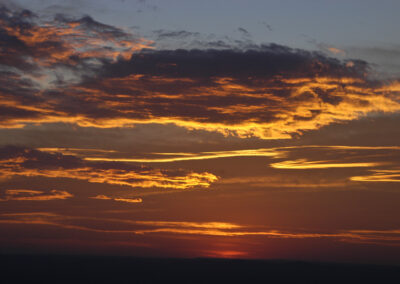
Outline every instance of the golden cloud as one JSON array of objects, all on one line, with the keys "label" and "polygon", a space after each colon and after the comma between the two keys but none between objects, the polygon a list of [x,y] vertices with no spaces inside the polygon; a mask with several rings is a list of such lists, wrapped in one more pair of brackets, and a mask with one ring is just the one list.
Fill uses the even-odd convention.
[{"label": "golden cloud", "polygon": [[4,192],[3,198],[0,198],[0,201],[9,201],[13,200],[20,201],[45,201],[61,199],[67,199],[72,197],[74,196],[66,191],[55,190],[51,190],[48,192],[41,191],[37,190],[17,189],[9,189]]},{"label": "golden cloud", "polygon": [[87,162],[75,156],[48,153],[26,148],[9,146],[0,148],[0,176],[6,177],[17,176],[39,176],[51,178],[67,178],[83,180],[93,183],[105,183],[115,185],[122,185],[132,187],[143,187],[147,188],[152,187],[183,189],[195,187],[209,187],[211,183],[216,181],[218,177],[208,172],[198,173],[181,170],[169,170],[155,169],[138,165],[129,165],[125,163],[105,162],[98,163],[94,162]]},{"label": "golden cloud", "polygon": [[93,199],[104,200],[111,200],[123,202],[132,203],[141,203],[144,201],[140,198],[127,198],[111,197],[104,195],[96,195],[98,196],[91,197],[89,197]]}]

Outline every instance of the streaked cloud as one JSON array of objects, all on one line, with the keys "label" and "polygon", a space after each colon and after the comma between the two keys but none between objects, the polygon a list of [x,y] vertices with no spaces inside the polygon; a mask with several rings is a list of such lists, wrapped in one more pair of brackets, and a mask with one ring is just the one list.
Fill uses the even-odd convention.
[{"label": "streaked cloud", "polygon": [[[327,185],[336,183],[349,186],[344,177],[349,181],[366,182],[399,182],[400,178],[399,163],[400,147],[396,146],[354,146],[332,145],[323,146],[313,145],[293,146],[278,148],[276,150],[280,149],[286,151],[286,157],[291,158],[296,156],[297,159],[269,163],[272,168],[280,170],[305,170],[328,169],[346,169],[346,172],[342,171],[341,180],[333,179],[329,182],[325,181]],[[362,168],[367,168],[364,172]],[[317,188],[319,183],[316,183]]]},{"label": "streaked cloud", "polygon": [[[58,153],[77,156],[88,161],[106,161],[121,162],[144,163],[164,163],[186,161],[215,159],[235,157],[257,157],[284,158],[288,156],[291,152],[301,150],[313,150],[318,151],[322,150],[331,151],[335,151],[339,150],[346,151],[379,151],[400,150],[400,146],[354,146],[332,145],[302,145],[300,146],[289,146],[265,148],[246,149],[225,151],[195,152],[162,152],[136,153],[136,157],[131,157],[132,153],[125,153],[114,150],[95,149],[73,148],[39,148],[38,150],[51,153]],[[319,162],[310,162],[314,164]]]},{"label": "streaked cloud", "polygon": [[213,229],[237,229],[243,227],[241,226],[236,224],[223,222],[185,222],[179,221],[181,222],[173,221],[136,221],[136,224],[147,225],[145,226],[166,227],[179,227],[192,228]]},{"label": "streaked cloud", "polygon": [[305,178],[299,179],[299,177],[291,177],[274,174],[275,175],[261,176],[235,177],[229,178],[224,178],[218,181],[218,185],[236,186],[239,185],[249,187],[277,188],[315,189],[338,188],[343,188],[350,185],[345,181],[339,181],[335,180],[331,181],[326,179],[322,180],[317,180],[310,178]]},{"label": "streaked cloud", "polygon": [[170,170],[154,169],[149,167],[138,165],[129,165],[125,163],[111,162],[91,162],[85,161],[75,156],[49,153],[27,148],[12,146],[0,148],[0,176],[4,177],[21,176],[39,176],[51,178],[68,178],[87,181],[94,183],[104,183],[116,185],[123,185],[133,187],[154,187],[184,189],[198,186],[201,187],[207,187],[219,178],[209,172],[198,173],[181,170]]},{"label": "streaked cloud", "polygon": [[111,200],[123,202],[132,203],[141,203],[144,201],[140,198],[127,198],[111,197],[104,195],[98,195],[90,198],[93,198],[91,199],[106,200]]},{"label": "streaked cloud", "polygon": [[[360,243],[371,242],[380,242],[384,245],[398,245],[400,242],[400,230],[344,230],[328,232],[324,232],[300,230],[288,230],[270,229],[259,227],[248,226],[222,222],[192,222],[170,221],[136,221],[121,219],[105,219],[89,217],[66,216],[45,212],[38,212],[36,213],[8,213],[0,215],[0,224],[24,224],[54,226],[70,230],[87,231],[98,233],[131,234],[143,235],[144,234],[169,234],[207,236],[228,237],[243,237],[247,236],[273,238],[288,239],[335,239],[339,241]],[[80,225],[79,220],[102,220],[103,228],[93,228],[87,225]],[[130,229],[118,229],[117,223],[133,225]]]},{"label": "streaked cloud", "polygon": [[[177,162],[182,161],[199,160],[216,159],[220,158],[239,157],[281,157],[286,153],[276,151],[273,149],[250,149],[246,150],[222,151],[209,152],[189,153],[152,153],[150,154],[159,157],[139,158],[118,158],[96,157],[86,157],[83,159],[90,161],[106,161],[129,162],[152,163]],[[170,157],[163,158],[163,156],[172,156]]]},{"label": "streaked cloud", "polygon": [[292,161],[286,161],[275,163],[270,164],[271,167],[279,169],[316,169],[339,168],[347,168],[368,167],[374,167],[384,165],[384,163],[344,163],[328,161],[309,161],[306,159],[299,159]]},{"label": "streaked cloud", "polygon": [[389,170],[371,170],[373,173],[369,175],[359,176],[353,176],[350,178],[352,181],[369,182],[400,182],[400,170],[396,169],[395,170],[391,169],[387,169]]},{"label": "streaked cloud", "polygon": [[66,191],[55,190],[45,191],[34,190],[22,189],[9,189],[4,192],[2,198],[0,195],[0,201],[9,201],[13,200],[18,201],[45,201],[61,199],[67,199],[73,197],[73,195]]}]

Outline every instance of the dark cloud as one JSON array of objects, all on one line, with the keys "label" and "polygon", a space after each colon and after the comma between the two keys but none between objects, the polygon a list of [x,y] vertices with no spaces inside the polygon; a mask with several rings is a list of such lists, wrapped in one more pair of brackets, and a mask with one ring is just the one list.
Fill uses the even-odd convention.
[{"label": "dark cloud", "polygon": [[174,40],[179,39],[184,39],[188,37],[195,37],[200,35],[200,33],[196,32],[191,32],[183,30],[174,31],[170,31],[161,29],[159,30],[152,31],[157,35],[157,39],[160,40],[170,39]]},{"label": "dark cloud", "polygon": [[273,31],[273,29],[271,25],[264,21],[262,21],[261,24],[266,27],[268,31]]},{"label": "dark cloud", "polygon": [[230,77],[246,78],[255,76],[269,79],[275,76],[283,76],[287,78],[304,76],[305,77],[327,76],[336,77],[350,76],[351,77],[361,77],[368,67],[367,63],[363,61],[355,61],[355,66],[349,68],[337,59],[326,57],[319,53],[290,48],[285,46],[274,44],[262,45],[253,50],[218,50],[214,49],[204,50],[173,50],[149,51],[133,54],[130,60],[106,65],[103,74],[108,77],[120,77],[132,74],[147,74],[155,76],[182,77],[202,77],[206,78],[217,77]]},{"label": "dark cloud", "polygon": [[250,32],[246,29],[242,27],[239,27],[238,30],[241,34],[247,37],[250,37],[251,36]]}]

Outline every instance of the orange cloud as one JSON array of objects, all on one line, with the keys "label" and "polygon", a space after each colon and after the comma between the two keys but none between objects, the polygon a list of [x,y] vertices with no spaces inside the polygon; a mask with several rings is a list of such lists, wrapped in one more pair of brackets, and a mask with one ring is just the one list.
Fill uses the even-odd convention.
[{"label": "orange cloud", "polygon": [[332,47],[327,47],[328,50],[332,53],[336,55],[346,55],[346,52],[345,51],[338,48]]},{"label": "orange cloud", "polygon": [[90,197],[93,199],[106,200],[111,200],[123,202],[132,203],[142,203],[143,200],[140,198],[115,198],[104,195],[98,195],[94,197]]},{"label": "orange cloud", "polygon": [[[303,79],[298,82],[284,81],[277,87],[265,81],[265,86],[248,87],[242,84],[233,83],[234,77],[215,81],[213,87],[198,87],[196,83],[189,83],[189,87],[184,92],[173,94],[163,93],[162,88],[172,87],[172,83],[161,78],[129,76],[124,78],[106,80],[97,83],[96,89],[84,88],[65,90],[65,96],[85,98],[85,103],[96,112],[103,112],[102,109],[113,109],[113,115],[100,117],[95,113],[86,115],[83,110],[73,115],[63,111],[61,105],[49,109],[44,106],[31,111],[38,113],[38,117],[22,118],[11,118],[1,123],[6,127],[20,127],[30,123],[51,123],[60,122],[73,123],[83,127],[109,128],[114,127],[131,127],[137,124],[174,124],[185,128],[219,132],[225,135],[235,135],[242,138],[252,136],[264,139],[286,139],[297,133],[317,129],[330,124],[358,119],[369,114],[378,112],[391,113],[400,111],[400,105],[393,94],[386,94],[390,87],[381,88],[363,87],[366,82],[352,81],[348,78],[323,78]],[[136,103],[132,104],[131,95],[139,92],[144,94],[135,98]],[[221,107],[209,102],[222,100]],[[284,98],[273,94],[277,93],[288,93]],[[192,112],[184,112],[184,108],[193,108]],[[160,86],[160,91],[154,91],[155,86]],[[207,100],[199,99],[206,93]],[[18,109],[24,110],[24,106],[17,105]],[[119,86],[117,90],[111,90],[117,88],[112,86]]]},{"label": "orange cloud", "polygon": [[[97,22],[88,16],[78,19],[68,19],[62,16],[44,24],[31,15],[23,17],[15,11],[3,14],[0,26],[9,39],[14,38],[17,44],[10,40],[4,42],[5,50],[0,55],[8,69],[15,68],[19,71],[5,72],[0,80],[5,87],[0,88],[0,109],[4,114],[0,119],[0,127],[7,128],[23,127],[30,124],[69,123],[84,127],[108,128],[117,127],[132,127],[138,124],[173,124],[190,130],[196,129],[243,137],[255,137],[263,139],[288,139],[305,131],[316,130],[331,124],[354,120],[377,112],[392,113],[400,111],[398,82],[386,83],[369,81],[366,76],[368,64],[361,61],[354,61],[352,65],[306,51],[295,50],[274,44],[245,51],[233,50],[147,50],[153,43],[134,36],[119,28]],[[59,84],[52,84],[54,68],[60,68],[70,80]],[[331,52],[341,52],[337,49],[331,48]],[[8,85],[16,80],[18,84]]]},{"label": "orange cloud", "polygon": [[[252,137],[263,139],[289,139],[306,131],[319,129],[330,124],[355,120],[375,113],[394,113],[400,111],[399,93],[399,82],[374,82],[367,79],[368,63],[355,59],[351,64],[303,50],[297,50],[274,44],[256,47],[252,50],[147,50],[152,46],[151,42],[133,35],[119,28],[97,22],[88,16],[78,19],[69,19],[59,14],[53,21],[42,22],[30,12],[7,11],[0,16],[0,27],[4,33],[0,55],[2,64],[7,72],[2,73],[0,93],[0,127],[12,128],[51,123],[69,123],[84,127],[110,128],[117,127],[132,127],[138,124],[173,124],[190,130],[197,129],[245,138]],[[58,84],[53,84],[55,69],[62,71],[68,79]],[[340,53],[339,49],[330,47],[331,52]]]},{"label": "orange cloud", "polygon": [[43,191],[34,190],[20,189],[11,189],[5,191],[4,196],[3,198],[0,198],[0,201],[9,201],[13,200],[20,201],[45,201],[61,199],[67,199],[73,197],[73,195],[65,191],[53,190],[51,190],[47,193]]},{"label": "orange cloud", "polygon": [[[103,59],[116,60],[121,57],[122,58],[128,59],[132,53],[142,49],[151,47],[151,41],[139,38],[136,38],[120,29],[97,22],[88,16],[82,18],[78,20],[73,20],[58,16],[54,21],[43,23],[34,20],[34,17],[26,17],[22,18],[16,13],[9,18],[5,18],[1,19],[0,24],[1,28],[10,36],[14,38],[14,41],[19,41],[19,46],[23,45],[27,48],[25,56],[29,56],[31,60],[39,64],[40,66],[47,67],[58,64],[77,65],[79,60],[92,59],[90,60]],[[11,52],[12,48],[11,45],[7,51]]]},{"label": "orange cloud", "polygon": [[316,169],[339,168],[348,168],[367,167],[371,167],[384,165],[386,163],[365,163],[367,162],[361,163],[356,162],[350,163],[345,163],[326,161],[309,161],[306,159],[300,159],[292,161],[286,161],[275,163],[270,164],[271,167],[279,169]]},{"label": "orange cloud", "polygon": [[373,174],[362,176],[354,176],[350,178],[352,181],[369,182],[400,182],[400,170],[372,170]]},{"label": "orange cloud", "polygon": [[0,176],[6,177],[17,176],[41,176],[51,178],[68,178],[88,181],[94,183],[104,183],[116,185],[123,185],[133,187],[153,187],[183,189],[195,187],[209,187],[211,183],[216,181],[218,177],[208,172],[198,173],[179,170],[167,170],[155,169],[138,165],[128,165],[124,163],[106,163],[86,162],[78,157],[66,155],[48,153],[30,149],[9,146],[0,148]]},{"label": "orange cloud", "polygon": [[[97,157],[85,157],[84,160],[93,161],[105,161],[128,162],[153,163],[161,163],[197,160],[216,159],[220,158],[237,157],[275,157],[273,158],[281,157],[285,154],[283,151],[279,152],[273,149],[260,148],[262,149],[235,150],[233,151],[219,151],[211,152],[189,153],[151,153],[151,155],[160,156],[162,157],[155,158],[119,158]],[[165,158],[162,156],[171,156],[172,157]]]}]

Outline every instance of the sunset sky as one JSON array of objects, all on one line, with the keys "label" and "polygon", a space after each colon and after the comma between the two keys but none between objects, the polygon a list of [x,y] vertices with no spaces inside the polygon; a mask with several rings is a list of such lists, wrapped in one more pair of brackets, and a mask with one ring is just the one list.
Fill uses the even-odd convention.
[{"label": "sunset sky", "polygon": [[198,257],[340,261],[400,264],[400,30],[400,1],[392,0],[300,0],[202,0],[32,0],[0,1],[0,253],[60,253],[133,256],[138,257]]}]

